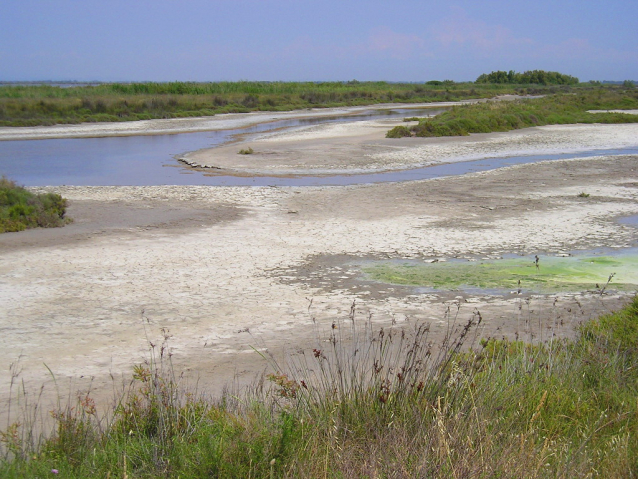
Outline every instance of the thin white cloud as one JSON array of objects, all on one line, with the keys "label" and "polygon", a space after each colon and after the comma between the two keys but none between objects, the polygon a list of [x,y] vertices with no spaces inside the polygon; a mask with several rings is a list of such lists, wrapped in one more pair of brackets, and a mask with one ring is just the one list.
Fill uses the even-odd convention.
[{"label": "thin white cloud", "polygon": [[383,26],[373,30],[364,45],[364,49],[370,53],[375,54],[386,54],[392,58],[401,59],[407,59],[416,55],[421,56],[430,54],[426,49],[426,43],[424,39],[416,35],[403,34],[395,32],[387,27]]},{"label": "thin white cloud", "polygon": [[629,49],[621,50],[593,44],[587,38],[569,38],[553,43],[547,43],[540,39],[534,39],[516,35],[514,31],[502,25],[488,23],[479,19],[471,18],[463,9],[455,7],[452,15],[445,18],[437,25],[430,30],[431,41],[439,47],[435,49],[439,55],[463,59],[471,55],[475,58],[487,59],[502,64],[508,62],[529,65],[529,69],[538,68],[561,68],[553,65],[568,65],[573,68],[576,63],[580,64],[584,61],[591,63],[596,62],[602,65],[638,63],[638,47],[633,46]]},{"label": "thin white cloud", "polygon": [[405,60],[418,57],[431,56],[432,54],[426,47],[426,40],[416,35],[399,33],[386,26],[382,26],[372,29],[364,41],[348,44],[338,43],[318,43],[309,36],[298,37],[283,50],[284,56],[308,55],[323,58],[345,59],[350,58],[386,58]]},{"label": "thin white cloud", "polygon": [[507,27],[500,25],[492,25],[480,20],[470,18],[464,10],[459,8],[454,8],[454,14],[444,19],[431,30],[434,41],[445,48],[466,47],[482,54],[490,54],[514,48],[529,50],[527,49],[535,43],[531,38],[518,37]]},{"label": "thin white cloud", "polygon": [[580,60],[589,59],[590,61],[617,62],[629,62],[638,63],[638,49],[630,50],[621,50],[593,45],[589,40],[581,38],[570,38],[556,44],[551,44],[539,45],[537,49],[536,56],[543,57],[549,57],[559,59]]}]

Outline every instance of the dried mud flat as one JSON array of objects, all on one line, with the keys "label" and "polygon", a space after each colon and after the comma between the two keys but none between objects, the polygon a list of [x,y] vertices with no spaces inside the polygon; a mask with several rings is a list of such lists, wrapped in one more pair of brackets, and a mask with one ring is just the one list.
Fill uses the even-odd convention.
[{"label": "dried mud flat", "polygon": [[[368,258],[411,258],[419,260],[496,257],[505,254],[552,254],[599,247],[622,248],[637,245],[638,229],[616,222],[618,217],[638,214],[638,155],[625,155],[544,162],[433,180],[344,187],[264,188],[185,186],[128,187],[48,187],[68,198],[74,223],[62,228],[0,235],[0,398],[5,404],[14,371],[29,389],[55,391],[49,369],[55,374],[58,388],[65,393],[90,387],[103,397],[130,374],[132,365],[148,357],[149,343],[160,344],[164,331],[169,331],[172,357],[177,369],[199,378],[199,386],[217,393],[229,380],[246,385],[266,366],[256,350],[267,351],[280,359],[326,338],[333,324],[346,326],[353,302],[357,321],[369,321],[380,327],[407,326],[422,320],[431,323],[432,340],[440,339],[450,327],[448,309],[461,325],[479,310],[483,319],[479,336],[518,337],[540,340],[573,335],[578,323],[625,304],[631,295],[610,290],[604,295],[585,292],[548,295],[472,295],[457,291],[438,294],[421,294],[412,288],[373,283],[362,279],[352,259]],[[554,128],[572,145],[586,144],[596,127],[586,130]],[[472,140],[438,142],[439,151],[471,149]],[[419,154],[414,148],[403,148],[402,159]],[[363,161],[362,153],[351,161],[354,169]],[[522,134],[511,134],[512,141],[524,142]]]}]

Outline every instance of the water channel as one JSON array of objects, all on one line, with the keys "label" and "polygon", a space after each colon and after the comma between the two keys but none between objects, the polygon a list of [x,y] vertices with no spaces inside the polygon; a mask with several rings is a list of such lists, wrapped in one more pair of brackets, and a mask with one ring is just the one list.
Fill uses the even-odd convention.
[{"label": "water channel", "polygon": [[249,178],[218,177],[214,178],[192,170],[175,159],[187,152],[223,145],[239,135],[247,136],[288,129],[330,123],[343,123],[393,118],[434,116],[442,109],[414,109],[398,108],[384,110],[368,110],[359,114],[280,120],[235,129],[175,134],[113,137],[0,141],[0,176],[5,175],[23,186],[57,186],[64,185],[109,186],[189,185],[269,185],[274,183],[266,179],[254,182]]},{"label": "water channel", "polygon": [[184,153],[217,146],[233,141],[239,135],[248,136],[312,125],[419,116],[432,116],[443,110],[397,108],[388,110],[371,110],[356,115],[280,120],[237,129],[161,135],[88,138],[0,141],[0,176],[5,176],[24,186],[58,186],[62,185],[97,186],[205,185],[218,186],[307,186],[344,185],[407,181],[457,175],[540,161],[604,155],[638,154],[638,147],[630,148],[582,151],[577,153],[533,155],[475,160],[402,170],[348,175],[280,177],[246,177],[213,175],[192,170],[175,159]]}]

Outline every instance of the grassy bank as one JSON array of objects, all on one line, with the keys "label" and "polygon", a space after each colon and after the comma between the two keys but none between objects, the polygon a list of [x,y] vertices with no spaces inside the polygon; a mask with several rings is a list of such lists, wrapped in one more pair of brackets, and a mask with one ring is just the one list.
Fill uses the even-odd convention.
[{"label": "grassy bank", "polygon": [[594,123],[638,123],[638,115],[631,115],[620,113],[588,113],[588,110],[634,109],[638,108],[638,89],[618,87],[599,88],[577,91],[571,94],[554,94],[541,98],[520,100],[509,102],[491,102],[455,107],[431,119],[421,119],[417,125],[411,127],[399,126],[389,131],[386,136],[390,138],[396,138],[412,136],[424,137],[463,136],[475,133],[501,132],[528,127],[559,124]]},{"label": "grassy bank", "polygon": [[351,81],[353,82],[277,82],[161,83],[105,84],[90,86],[64,88],[53,86],[0,86],[0,126],[27,126],[90,122],[145,120],[143,119],[207,116],[223,113],[258,111],[284,111],[308,108],[365,105],[385,103],[454,101],[471,98],[489,98],[499,94],[512,93],[520,94],[569,90],[574,87],[566,86],[518,85],[435,82],[424,84]]},{"label": "grassy bank", "polygon": [[0,181],[0,233],[21,231],[29,228],[42,227],[57,227],[66,224],[65,214],[66,210],[66,200],[59,195],[51,193],[41,194],[32,193],[4,177]]},{"label": "grassy bank", "polygon": [[50,436],[38,442],[29,432],[28,424],[12,423],[0,436],[5,454],[0,466],[1,477],[122,477],[135,478],[168,477],[334,477],[505,477],[512,478],[635,477],[638,473],[638,298],[625,309],[586,324],[575,341],[550,341],[536,345],[487,338],[468,350],[483,319],[478,311],[464,324],[458,324],[454,310],[447,317],[452,333],[439,347],[430,344],[428,326],[374,331],[365,320],[360,325],[354,313],[314,349],[292,357],[286,370],[273,363],[273,373],[247,397],[230,396],[215,401],[185,390],[167,362],[170,353],[166,345],[151,348],[151,361],[135,368],[132,389],[112,410],[108,419],[99,417],[91,397],[80,394],[77,404],[51,412],[56,424]]}]

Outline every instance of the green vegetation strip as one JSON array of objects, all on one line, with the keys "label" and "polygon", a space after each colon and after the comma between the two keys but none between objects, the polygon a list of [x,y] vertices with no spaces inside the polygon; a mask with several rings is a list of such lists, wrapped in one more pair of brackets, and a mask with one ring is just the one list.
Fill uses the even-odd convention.
[{"label": "green vegetation strip", "polygon": [[544,93],[555,91],[572,91],[570,86],[455,83],[451,81],[432,81],[425,84],[351,81],[347,82],[239,82],[193,83],[188,82],[112,84],[64,88],[53,86],[0,86],[0,126],[28,126],[91,122],[144,120],[158,118],[171,118],[215,115],[219,113],[232,113],[256,111],[285,111],[308,108],[365,105],[388,103],[456,101],[471,98],[489,98],[499,94],[516,93],[521,94]]},{"label": "green vegetation strip", "polygon": [[419,119],[419,124],[411,127],[401,126],[395,127],[386,134],[387,138],[397,138],[413,136],[421,137],[466,136],[472,133],[502,132],[529,127],[559,124],[594,123],[638,123],[638,115],[619,113],[588,113],[588,110],[632,109],[638,108],[638,89],[623,87],[599,87],[568,94],[554,94],[540,98],[501,102],[490,102],[454,107],[432,118]]},{"label": "green vegetation strip", "polygon": [[66,200],[59,195],[51,193],[41,194],[34,194],[3,177],[0,180],[0,233],[21,231],[29,228],[42,227],[53,227],[62,226],[69,221],[65,218],[66,208]]},{"label": "green vegetation strip", "polygon": [[4,478],[44,477],[191,478],[205,477],[236,478],[464,477],[551,478],[593,477],[622,478],[638,476],[638,298],[628,308],[586,324],[575,341],[552,341],[535,345],[503,340],[485,340],[468,351],[466,342],[482,319],[477,313],[440,350],[432,348],[426,325],[402,331],[389,329],[357,335],[356,343],[341,338],[358,332],[355,314],[331,330],[329,341],[318,341],[318,348],[292,359],[288,370],[275,365],[264,386],[245,399],[232,395],[216,400],[185,390],[168,362],[168,348],[150,348],[160,356],[134,368],[133,389],[103,418],[89,393],[80,393],[77,401],[50,412],[55,424],[49,434],[38,439],[37,413],[26,414],[22,420],[10,423],[0,434],[0,476]]},{"label": "green vegetation strip", "polygon": [[522,290],[543,293],[594,290],[604,287],[610,275],[614,275],[609,287],[617,290],[634,291],[638,289],[638,253],[633,252],[611,256],[563,257],[541,256],[537,266],[534,259],[524,258],[493,260],[485,260],[478,262],[457,261],[430,263],[412,262],[395,262],[387,261],[364,266],[363,270],[367,277],[376,281],[394,284],[420,286],[438,290],[470,290],[503,291]]}]

